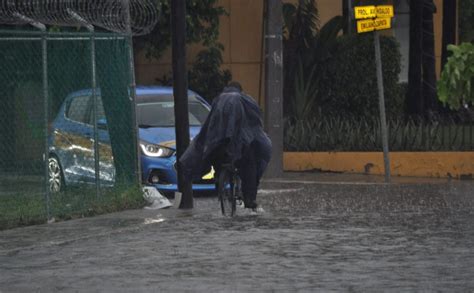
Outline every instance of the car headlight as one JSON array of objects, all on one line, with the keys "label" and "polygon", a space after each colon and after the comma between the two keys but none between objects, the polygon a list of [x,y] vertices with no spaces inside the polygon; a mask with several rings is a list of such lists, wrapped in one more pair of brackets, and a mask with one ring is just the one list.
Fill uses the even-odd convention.
[{"label": "car headlight", "polygon": [[140,147],[142,151],[143,154],[150,157],[163,157],[161,158],[170,157],[174,152],[175,151],[169,148],[158,145],[145,142],[141,141],[143,142],[140,142]]}]

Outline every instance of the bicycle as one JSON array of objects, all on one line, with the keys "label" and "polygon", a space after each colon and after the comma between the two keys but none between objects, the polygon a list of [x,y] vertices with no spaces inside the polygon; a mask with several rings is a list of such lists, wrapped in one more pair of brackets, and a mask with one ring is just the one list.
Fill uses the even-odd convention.
[{"label": "bicycle", "polygon": [[237,203],[242,204],[243,198],[241,188],[241,181],[238,172],[237,168],[232,164],[228,163],[229,164],[222,164],[218,176],[217,185],[218,197],[220,202],[222,214],[225,216],[233,217],[236,213],[236,209]]}]

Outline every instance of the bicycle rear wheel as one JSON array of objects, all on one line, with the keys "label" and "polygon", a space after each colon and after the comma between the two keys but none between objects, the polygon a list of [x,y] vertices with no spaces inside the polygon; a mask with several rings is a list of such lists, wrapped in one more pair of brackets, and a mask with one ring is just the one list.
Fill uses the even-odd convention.
[{"label": "bicycle rear wheel", "polygon": [[236,205],[235,192],[233,178],[232,174],[227,170],[222,170],[219,175],[218,182],[218,193],[221,206],[222,215],[231,217],[235,215]]}]

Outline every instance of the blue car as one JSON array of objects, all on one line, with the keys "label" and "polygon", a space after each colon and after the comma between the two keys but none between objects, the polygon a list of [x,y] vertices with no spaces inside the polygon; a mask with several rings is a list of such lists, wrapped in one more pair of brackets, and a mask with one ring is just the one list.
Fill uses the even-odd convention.
[{"label": "blue car", "polygon": [[[52,126],[52,131],[50,137],[49,182],[51,192],[59,192],[66,186],[71,186],[81,184],[95,184],[95,171],[93,123],[91,90],[82,90],[70,94],[64,101]],[[173,91],[172,87],[137,87],[137,119],[139,126],[139,133],[142,175],[143,184],[155,186],[158,190],[168,194],[177,191],[177,175],[175,167],[176,160],[175,127]],[[110,140],[101,99],[99,93],[98,98],[98,115],[99,159],[100,181],[102,185],[113,186],[115,178],[115,169]],[[191,138],[197,135],[210,110],[209,104],[196,93],[189,91],[188,96],[190,131]],[[215,191],[213,169],[199,181],[193,184],[193,191]]]}]

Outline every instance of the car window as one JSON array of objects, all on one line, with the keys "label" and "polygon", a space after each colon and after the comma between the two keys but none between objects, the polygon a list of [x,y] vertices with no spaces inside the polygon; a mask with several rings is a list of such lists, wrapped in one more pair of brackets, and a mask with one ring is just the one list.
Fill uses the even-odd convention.
[{"label": "car window", "polygon": [[90,98],[90,96],[77,96],[79,97],[74,97],[71,101],[68,108],[67,115],[65,116],[71,120],[84,123],[89,123],[88,118],[89,118],[87,114],[88,105]]},{"label": "car window", "polygon": [[190,122],[191,120],[191,116],[196,119],[199,123],[201,125],[204,123],[209,113],[209,109],[199,102],[189,102],[188,107],[188,108],[190,115]]},{"label": "car window", "polygon": [[[102,98],[99,96],[97,96],[97,120],[105,119],[105,113],[103,105]],[[92,125],[94,120],[93,119],[93,101],[91,101],[91,107],[89,123],[90,124]]]},{"label": "car window", "polygon": [[[142,94],[137,97],[137,103],[139,104],[143,103],[164,102],[174,102],[174,96],[171,94],[162,93],[160,94]],[[195,95],[191,94],[189,95],[188,96],[188,101],[191,102],[199,102],[199,100]]]},{"label": "car window", "polygon": [[[174,106],[174,101],[161,101],[159,102],[155,102],[139,103],[137,106],[137,117],[139,125],[148,126],[167,127],[171,127],[175,125]],[[210,110],[197,100],[188,102],[189,120],[189,124],[192,126],[201,126],[205,121]]]}]

